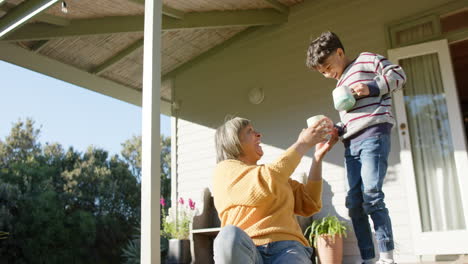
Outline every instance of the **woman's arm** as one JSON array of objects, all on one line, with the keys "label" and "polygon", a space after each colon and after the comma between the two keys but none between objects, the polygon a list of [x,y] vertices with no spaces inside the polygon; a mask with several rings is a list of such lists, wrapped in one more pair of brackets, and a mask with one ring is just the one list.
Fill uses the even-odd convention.
[{"label": "woman's arm", "polygon": [[332,136],[329,141],[325,142],[321,142],[316,145],[316,149],[312,160],[312,164],[309,172],[308,181],[317,181],[322,180],[322,161],[324,157],[329,150],[335,145],[338,140],[338,129],[334,128]]},{"label": "woman's arm", "polygon": [[322,191],[322,161],[327,152],[335,145],[338,140],[338,132],[336,128],[333,130],[332,137],[326,142],[318,143],[314,154],[307,182],[306,184],[302,184],[294,180],[288,179],[294,194],[295,204],[294,213],[298,215],[309,216],[319,211],[322,205],[321,197]]}]

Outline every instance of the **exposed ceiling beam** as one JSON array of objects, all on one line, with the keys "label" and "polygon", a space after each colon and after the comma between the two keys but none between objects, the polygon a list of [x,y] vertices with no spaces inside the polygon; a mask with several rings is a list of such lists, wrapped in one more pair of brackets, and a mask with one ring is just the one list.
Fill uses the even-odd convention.
[{"label": "exposed ceiling beam", "polygon": [[31,52],[32,51],[37,53],[44,48],[46,43],[49,41],[47,40],[39,40],[41,41],[37,41],[31,48]]},{"label": "exposed ceiling beam", "polygon": [[[162,8],[162,13],[167,16],[179,19],[182,19],[184,16],[184,12],[173,8],[165,5],[163,5]],[[131,1],[139,4],[144,5],[145,1],[146,0],[129,0]]]},{"label": "exposed ceiling beam", "polygon": [[32,18],[45,10],[58,1],[59,0],[29,0],[24,2],[20,5],[14,8],[5,15],[0,19],[0,39],[4,38],[8,34],[16,30],[22,25]]},{"label": "exposed ceiling beam", "polygon": [[70,20],[63,17],[51,15],[49,14],[44,13],[37,15],[34,19],[34,21],[36,21],[50,24],[58,26],[67,26],[70,24]]},{"label": "exposed ceiling beam", "polygon": [[19,47],[13,44],[4,43],[0,43],[0,48],[2,51],[0,54],[0,59],[13,64],[62,80],[94,91],[103,94],[137,105],[141,105],[141,92],[136,90],[100,77],[96,76],[74,67],[51,59]]},{"label": "exposed ceiling beam", "polygon": [[94,18],[86,19],[70,20],[70,24],[68,26],[60,27],[44,24],[34,23],[25,25],[20,29],[5,38],[4,40],[11,41],[15,41],[38,40],[60,38],[85,36],[89,35],[110,34],[132,32],[143,32],[143,26],[144,16],[126,16],[124,17],[116,17]]},{"label": "exposed ceiling beam", "polygon": [[280,24],[286,22],[288,18],[287,14],[281,14],[272,9],[262,9],[258,10],[225,11],[194,12],[185,14],[184,19],[180,20],[176,19],[168,18],[163,19],[163,30],[176,30],[185,29],[208,28],[237,27],[235,26],[254,26]]},{"label": "exposed ceiling beam", "polygon": [[179,10],[172,8],[168,6],[163,5],[162,10],[163,15],[164,15],[178,19],[183,19],[185,14],[185,13]]},{"label": "exposed ceiling beam", "polygon": [[144,2],[146,1],[142,0],[131,0],[129,1],[137,3],[143,5],[144,5]]},{"label": "exposed ceiling beam", "polygon": [[[37,15],[30,21],[35,21],[42,22],[59,26],[65,26],[69,24],[70,20],[63,17],[56,16],[45,13],[41,13]],[[3,4],[5,5],[0,5],[0,12],[6,13],[11,10],[14,6],[13,6],[9,4]]]},{"label": "exposed ceiling beam", "polygon": [[[142,92],[135,89],[109,80],[89,73],[71,66],[51,59],[19,47],[13,44],[5,43],[0,43],[0,60],[2,60],[39,73],[85,88],[89,90],[121,100],[134,105],[141,106]],[[171,103],[164,99],[161,99],[161,113],[171,116]]]},{"label": "exposed ceiling beam", "polygon": [[0,2],[0,15],[3,15],[10,11],[11,11],[12,8],[16,6],[12,4],[5,1],[4,2]]},{"label": "exposed ceiling beam", "polygon": [[124,58],[132,53],[136,50],[143,46],[143,39],[140,39],[129,46],[115,55],[114,55],[109,59],[103,63],[92,70],[91,73],[94,74],[98,75],[107,69],[111,66],[120,61]]},{"label": "exposed ceiling beam", "polygon": [[6,4],[2,4],[5,2],[1,2],[3,3],[0,3],[0,11],[5,13],[9,11],[8,10],[11,8]]},{"label": "exposed ceiling beam", "polygon": [[278,11],[282,13],[288,13],[289,11],[289,7],[281,3],[276,0],[263,0],[269,3],[274,8]]},{"label": "exposed ceiling beam", "polygon": [[[132,32],[143,32],[144,16],[124,16],[120,17],[112,17],[71,20],[69,26],[59,27],[43,24],[28,24],[5,38],[6,41],[21,41],[51,39],[56,38],[76,37],[89,35],[110,34]],[[163,30],[201,29],[218,28],[242,26],[254,26],[280,24],[287,22],[288,14],[279,13],[273,9],[261,9],[263,10],[218,11],[195,13],[187,13],[182,20],[174,19],[166,16],[163,20]]]}]

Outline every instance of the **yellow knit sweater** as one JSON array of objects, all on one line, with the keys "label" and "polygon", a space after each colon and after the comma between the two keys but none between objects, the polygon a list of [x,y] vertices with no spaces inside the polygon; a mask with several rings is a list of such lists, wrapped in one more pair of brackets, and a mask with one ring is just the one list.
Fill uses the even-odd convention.
[{"label": "yellow knit sweater", "polygon": [[301,157],[295,150],[290,148],[272,164],[250,166],[238,160],[226,160],[219,163],[215,168],[213,189],[214,203],[221,220],[221,226],[234,225],[242,229],[252,238],[255,245],[261,245],[272,242],[287,240],[296,240],[306,246],[310,246],[305,238],[297,221],[295,215],[309,216],[319,211],[322,204],[321,199],[322,181],[308,181],[305,185],[289,178],[299,164]]}]

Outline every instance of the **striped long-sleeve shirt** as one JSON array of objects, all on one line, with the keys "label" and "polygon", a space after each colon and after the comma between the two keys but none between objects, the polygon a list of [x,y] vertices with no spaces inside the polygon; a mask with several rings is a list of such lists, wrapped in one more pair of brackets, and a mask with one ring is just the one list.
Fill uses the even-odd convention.
[{"label": "striped long-sleeve shirt", "polygon": [[348,139],[360,133],[367,128],[374,127],[379,124],[389,124],[394,125],[395,121],[391,109],[391,93],[396,90],[402,88],[406,80],[406,76],[403,70],[400,66],[393,64],[384,57],[380,55],[367,52],[363,52],[355,60],[350,63],[344,71],[337,83],[337,87],[343,85],[352,86],[359,83],[365,83],[369,88],[370,95],[356,98],[356,103],[352,109],[340,112],[340,117],[344,127],[344,132],[343,139]]}]

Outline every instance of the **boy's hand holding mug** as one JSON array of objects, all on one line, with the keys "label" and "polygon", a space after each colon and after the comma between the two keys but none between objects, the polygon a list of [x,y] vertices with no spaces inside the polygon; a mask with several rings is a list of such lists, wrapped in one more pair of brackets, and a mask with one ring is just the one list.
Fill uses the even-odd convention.
[{"label": "boy's hand holding mug", "polygon": [[360,83],[359,83],[350,87],[352,93],[357,95],[358,96],[366,96],[370,94],[369,88],[366,84]]}]

